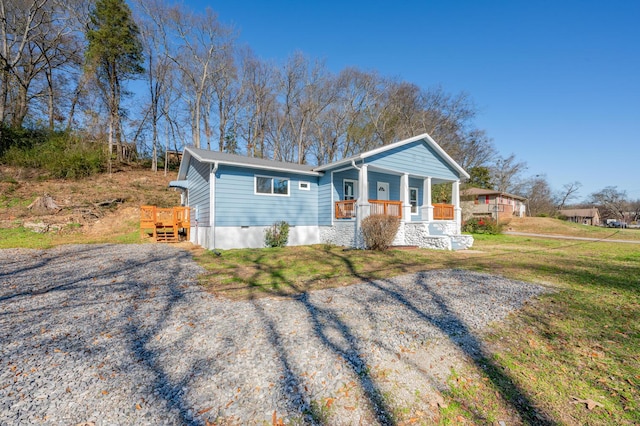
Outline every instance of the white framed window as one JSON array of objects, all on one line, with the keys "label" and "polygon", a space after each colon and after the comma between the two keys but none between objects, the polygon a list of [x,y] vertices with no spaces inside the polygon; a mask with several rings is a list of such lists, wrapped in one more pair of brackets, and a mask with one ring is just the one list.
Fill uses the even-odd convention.
[{"label": "white framed window", "polygon": [[413,214],[417,214],[418,212],[418,188],[413,187],[409,187],[409,202],[411,206],[411,213]]},{"label": "white framed window", "polygon": [[344,179],[343,182],[343,200],[355,200],[357,197],[357,182],[356,180],[348,179]]},{"label": "white framed window", "polygon": [[254,177],[255,183],[254,188],[255,194],[262,195],[289,196],[289,179],[280,177],[262,176],[257,175]]},{"label": "white framed window", "polygon": [[310,183],[307,181],[299,181],[299,190],[304,190],[309,191],[310,189]]}]

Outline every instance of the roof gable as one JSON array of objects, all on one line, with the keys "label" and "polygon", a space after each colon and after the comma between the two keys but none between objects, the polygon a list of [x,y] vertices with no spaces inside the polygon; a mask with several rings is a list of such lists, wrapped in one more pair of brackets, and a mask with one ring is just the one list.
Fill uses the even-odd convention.
[{"label": "roof gable", "polygon": [[400,148],[421,141],[427,145],[440,159],[445,165],[456,172],[461,177],[470,178],[469,174],[458,164],[433,140],[429,134],[425,133],[420,135],[371,150],[325,165],[317,167],[313,170],[319,171],[323,171],[343,165],[349,164],[357,160],[364,160],[371,157],[379,157],[381,154],[396,151]]}]

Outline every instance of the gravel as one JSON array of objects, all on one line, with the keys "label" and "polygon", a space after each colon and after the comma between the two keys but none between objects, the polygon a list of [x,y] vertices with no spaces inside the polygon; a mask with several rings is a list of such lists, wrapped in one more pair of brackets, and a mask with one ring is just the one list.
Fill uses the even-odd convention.
[{"label": "gravel", "polygon": [[201,271],[186,251],[168,245],[148,244],[144,245],[85,245],[61,246],[48,250],[0,249],[0,424],[133,425],[271,424],[274,417],[293,424],[392,424],[395,410],[403,409],[427,418],[432,415],[451,369],[476,359],[483,349],[477,336],[493,322],[500,321],[531,298],[546,291],[543,287],[496,276],[459,270],[432,271],[305,294],[296,299],[263,299],[236,303],[207,294],[197,285],[196,277]]}]

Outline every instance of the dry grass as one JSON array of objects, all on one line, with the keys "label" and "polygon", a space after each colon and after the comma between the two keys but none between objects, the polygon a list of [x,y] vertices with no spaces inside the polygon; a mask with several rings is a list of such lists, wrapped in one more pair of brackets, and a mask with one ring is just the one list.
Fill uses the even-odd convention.
[{"label": "dry grass", "polygon": [[640,229],[626,229],[610,228],[591,226],[573,223],[551,218],[534,217],[532,218],[516,218],[509,220],[505,228],[506,231],[511,231],[552,235],[561,235],[590,238],[613,239],[640,241]]},{"label": "dry grass", "polygon": [[[168,184],[174,173],[164,176],[163,172],[154,173],[148,170],[133,168],[112,173],[93,176],[89,178],[78,180],[49,179],[41,180],[37,171],[5,167],[0,167],[0,247],[47,247],[59,244],[107,242],[139,242],[139,206],[148,204],[166,207],[180,204],[179,193],[169,188]],[[28,209],[29,204],[42,194],[49,194],[61,209],[47,212],[36,212]],[[45,234],[37,234],[24,229],[24,224],[39,223],[48,225],[51,231]],[[99,205],[106,201],[115,201],[111,204]]]}]

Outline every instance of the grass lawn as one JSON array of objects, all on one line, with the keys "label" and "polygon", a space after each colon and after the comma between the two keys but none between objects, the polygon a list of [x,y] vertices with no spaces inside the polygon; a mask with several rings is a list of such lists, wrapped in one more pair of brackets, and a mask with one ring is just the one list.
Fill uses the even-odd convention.
[{"label": "grass lawn", "polygon": [[201,279],[202,285],[215,294],[232,299],[244,299],[263,296],[290,297],[306,291],[350,284],[365,279],[386,277],[423,270],[442,268],[463,268],[499,274],[512,278],[542,283],[556,290],[512,317],[493,332],[482,337],[486,344],[486,352],[462,371],[452,372],[451,391],[446,394],[446,408],[440,408],[440,424],[486,424],[502,419],[529,424],[586,424],[631,425],[640,423],[640,245],[542,239],[502,235],[498,236],[478,235],[472,251],[454,252],[423,250],[393,250],[383,253],[353,250],[347,251],[331,246],[288,247],[283,249],[235,250],[223,251],[219,257],[209,252],[202,252],[195,257],[209,271]]}]

